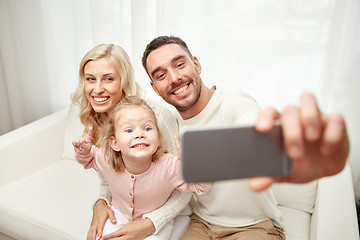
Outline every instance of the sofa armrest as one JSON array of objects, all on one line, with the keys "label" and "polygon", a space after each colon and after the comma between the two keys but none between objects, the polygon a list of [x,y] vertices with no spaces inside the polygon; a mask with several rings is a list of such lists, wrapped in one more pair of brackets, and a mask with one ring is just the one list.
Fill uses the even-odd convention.
[{"label": "sofa armrest", "polygon": [[354,192],[352,181],[351,170],[347,164],[342,172],[334,176],[323,178],[319,180],[317,193],[314,211],[311,222],[311,240],[324,239],[346,239],[350,240],[355,239],[359,239],[359,232],[356,211]]},{"label": "sofa armrest", "polygon": [[60,160],[63,147],[63,142],[68,108],[66,108],[19,128],[1,136],[0,137],[0,186],[4,185],[24,177],[30,174],[55,162]]}]

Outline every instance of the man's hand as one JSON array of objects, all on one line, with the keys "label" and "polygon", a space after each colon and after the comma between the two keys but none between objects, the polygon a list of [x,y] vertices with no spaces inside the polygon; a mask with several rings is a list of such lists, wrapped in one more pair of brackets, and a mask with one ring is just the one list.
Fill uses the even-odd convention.
[{"label": "man's hand", "polygon": [[112,233],[106,235],[101,238],[101,239],[105,240],[109,239],[124,240],[141,240],[153,233],[154,233],[156,229],[151,221],[151,220],[146,218],[146,219],[137,220],[135,221],[131,221],[126,224],[118,230]]},{"label": "man's hand", "polygon": [[116,223],[116,219],[115,218],[114,213],[111,209],[106,203],[105,200],[101,199],[94,204],[93,211],[93,216],[90,228],[87,234],[87,240],[95,240],[99,239],[102,235],[103,230],[105,223],[109,218],[111,222],[115,224]]},{"label": "man's hand", "polygon": [[275,182],[304,183],[323,177],[333,175],[338,173],[344,168],[349,151],[349,142],[345,124],[343,117],[338,114],[332,114],[324,115],[319,109],[315,98],[311,93],[306,93],[301,96],[301,102],[300,107],[292,105],[286,106],[282,114],[273,108],[267,108],[260,114],[255,127],[259,132],[266,132],[271,129],[275,119],[280,119],[284,138],[286,152],[293,161],[291,173],[287,176],[267,177],[258,177],[250,179],[249,184],[250,188],[255,191],[260,191],[265,189]]}]

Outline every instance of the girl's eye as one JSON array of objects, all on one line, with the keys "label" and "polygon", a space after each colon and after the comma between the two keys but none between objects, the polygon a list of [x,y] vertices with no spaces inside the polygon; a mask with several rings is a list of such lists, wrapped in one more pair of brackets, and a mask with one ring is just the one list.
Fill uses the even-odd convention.
[{"label": "girl's eye", "polygon": [[130,133],[134,131],[131,129],[126,129],[125,131],[126,133]]},{"label": "girl's eye", "polygon": [[145,127],[145,129],[143,130],[147,131],[151,131],[152,128],[150,127]]}]

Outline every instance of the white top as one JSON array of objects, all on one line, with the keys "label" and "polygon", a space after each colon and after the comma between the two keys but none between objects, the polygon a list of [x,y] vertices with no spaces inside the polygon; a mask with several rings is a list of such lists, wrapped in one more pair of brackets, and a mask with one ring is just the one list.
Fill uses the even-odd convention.
[{"label": "white top", "polygon": [[[277,202],[271,189],[257,193],[254,192],[249,189],[247,178],[240,180],[233,180],[219,181],[214,183],[212,189],[205,195],[199,195],[195,194],[196,200],[192,211],[206,221],[212,224],[225,227],[240,227],[254,224],[265,219],[269,219],[273,221],[276,226],[283,227],[283,222],[282,215],[277,206]],[[192,118],[184,121],[177,112],[177,117],[180,128],[186,125],[210,125],[247,124],[254,123],[260,111],[260,108],[254,99],[247,95],[241,92],[228,92],[223,90],[217,89],[208,104],[199,114]]]}]

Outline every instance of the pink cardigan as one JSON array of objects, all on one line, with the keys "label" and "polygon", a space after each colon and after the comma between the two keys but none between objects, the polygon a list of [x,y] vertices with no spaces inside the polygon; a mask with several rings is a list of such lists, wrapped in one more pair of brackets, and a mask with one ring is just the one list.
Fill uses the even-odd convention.
[{"label": "pink cardigan", "polygon": [[112,205],[119,210],[127,219],[132,220],[141,219],[142,215],[150,212],[162,206],[167,200],[175,188],[179,188],[186,191],[191,191],[203,194],[210,190],[212,184],[185,184],[181,176],[181,163],[178,158],[171,154],[164,154],[155,162],[153,162],[147,171],[138,175],[134,175],[126,170],[116,171],[104,160],[103,150],[93,146],[90,154],[86,156],[75,154],[77,161],[83,165],[85,169],[93,168],[104,176],[110,186],[112,194]]}]

